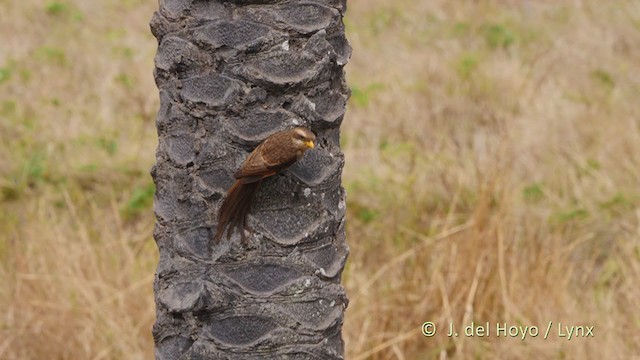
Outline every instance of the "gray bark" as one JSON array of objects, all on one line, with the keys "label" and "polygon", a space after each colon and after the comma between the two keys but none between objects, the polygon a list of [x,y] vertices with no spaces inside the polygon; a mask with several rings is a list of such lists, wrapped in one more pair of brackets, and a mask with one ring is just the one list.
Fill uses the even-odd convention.
[{"label": "gray bark", "polygon": [[[339,279],[348,253],[344,231],[345,197],[340,178],[344,161],[339,145],[339,127],[343,118],[348,91],[342,70],[350,55],[342,20],[346,7],[345,0],[289,1],[267,0],[161,0],[150,26],[159,43],[154,73],[162,101],[157,118],[159,142],[152,174],[156,187],[154,208],[157,219],[154,236],[161,254],[154,285],[158,317],[153,329],[156,359],[342,359],[344,350],[341,333],[344,311],[348,301]],[[280,175],[265,180],[254,202],[248,222],[253,231],[246,246],[241,245],[237,232],[229,241],[213,242],[217,211],[226,190],[232,185],[234,172],[258,142],[273,133],[298,125],[310,127],[318,136],[316,148],[307,152],[302,160]]]}]

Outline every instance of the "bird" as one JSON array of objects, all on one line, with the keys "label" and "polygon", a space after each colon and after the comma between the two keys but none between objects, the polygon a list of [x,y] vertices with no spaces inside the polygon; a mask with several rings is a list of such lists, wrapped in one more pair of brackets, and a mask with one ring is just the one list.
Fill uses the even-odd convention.
[{"label": "bird", "polygon": [[235,227],[239,230],[242,242],[246,244],[246,236],[244,230],[247,229],[246,218],[251,209],[253,199],[263,179],[278,174],[302,158],[306,151],[315,147],[316,136],[310,129],[303,127],[296,127],[289,130],[274,133],[261,142],[249,155],[238,170],[234,173],[235,182],[227,192],[218,213],[218,221],[214,241],[219,242],[227,228],[227,240],[229,240]]}]

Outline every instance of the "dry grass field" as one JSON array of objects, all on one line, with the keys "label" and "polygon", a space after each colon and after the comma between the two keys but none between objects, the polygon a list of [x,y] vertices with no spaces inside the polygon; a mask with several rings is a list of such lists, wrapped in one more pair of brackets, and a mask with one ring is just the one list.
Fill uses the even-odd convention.
[{"label": "dry grass field", "polygon": [[[640,355],[640,0],[530,0],[350,0],[346,24],[354,52],[346,71],[353,92],[343,130],[343,149],[347,158],[343,182],[348,191],[348,239],[352,251],[343,278],[351,301],[343,327],[348,359],[631,359]],[[147,24],[158,3],[153,0],[0,0],[0,359],[148,359],[154,357],[150,331],[154,318],[152,283],[158,254],[153,239],[153,187],[149,173],[157,143],[154,120],[159,98],[151,74],[156,45]],[[497,337],[496,324],[540,327],[538,337]],[[557,323],[594,327],[594,336],[570,339],[558,336]],[[463,328],[470,323],[491,323],[490,337],[464,337]],[[420,326],[429,320],[437,325],[438,334],[424,338]],[[461,337],[446,337],[449,324],[454,323]],[[554,322],[548,339],[542,338],[550,320]]]}]

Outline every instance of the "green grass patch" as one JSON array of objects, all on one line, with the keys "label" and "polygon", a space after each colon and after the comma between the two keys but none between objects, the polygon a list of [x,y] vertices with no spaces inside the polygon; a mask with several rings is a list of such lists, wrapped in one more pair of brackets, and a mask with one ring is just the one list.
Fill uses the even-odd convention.
[{"label": "green grass patch", "polygon": [[617,259],[609,258],[602,267],[597,279],[597,287],[607,287],[611,285],[618,279],[621,275],[622,268],[620,263]]},{"label": "green grass patch", "polygon": [[2,200],[12,201],[20,199],[23,193],[29,189],[35,189],[45,182],[53,182],[50,176],[49,171],[48,161],[46,153],[37,146],[31,146],[26,144],[22,144],[18,146],[25,147],[14,154],[15,167],[5,177],[4,182],[0,187],[0,193]]},{"label": "green grass patch", "polygon": [[386,155],[394,157],[404,157],[409,156],[416,153],[416,146],[414,142],[410,141],[391,142],[387,139],[383,139],[379,145],[380,150]]},{"label": "green grass patch", "polygon": [[544,194],[543,187],[541,184],[537,183],[533,183],[533,184],[528,185],[523,188],[523,196],[526,202],[536,202],[541,200],[544,198]]},{"label": "green grass patch", "polygon": [[99,137],[96,142],[99,148],[103,149],[108,154],[112,156],[116,153],[118,148],[118,144],[116,140],[111,138],[103,137]]},{"label": "green grass patch", "polygon": [[378,211],[371,209],[365,208],[361,208],[356,211],[356,215],[358,219],[366,224],[367,224],[373,221],[378,217],[379,213]]},{"label": "green grass patch", "polygon": [[0,113],[4,116],[13,116],[16,114],[17,108],[17,102],[14,100],[5,100],[0,103]]},{"label": "green grass patch", "polygon": [[574,209],[566,211],[559,212],[553,215],[552,216],[551,221],[557,223],[564,223],[583,220],[589,217],[589,212],[584,209],[580,208],[578,209]]},{"label": "green grass patch", "polygon": [[597,83],[601,85],[606,88],[610,89],[614,87],[615,85],[615,81],[613,77],[610,73],[606,71],[601,69],[598,69],[591,72],[591,78]]},{"label": "green grass patch", "polygon": [[457,64],[456,69],[457,73],[461,78],[466,79],[470,77],[474,73],[478,67],[480,62],[477,54],[473,53],[464,53],[460,58]]},{"label": "green grass patch", "polygon": [[632,196],[626,195],[619,191],[607,200],[600,203],[599,206],[602,210],[604,210],[616,213],[621,213],[634,210],[638,201],[637,196]]},{"label": "green grass patch", "polygon": [[107,39],[112,42],[117,43],[121,42],[122,39],[126,36],[127,32],[124,28],[115,28],[108,30],[106,33]]},{"label": "green grass patch", "polygon": [[132,59],[135,53],[134,49],[130,47],[126,46],[114,46],[112,51],[115,56],[121,57],[127,59]]},{"label": "green grass patch", "polygon": [[600,162],[595,159],[591,158],[588,158],[586,162],[586,166],[588,169],[595,170],[599,170],[601,169],[601,165]]},{"label": "green grass patch", "polygon": [[364,87],[360,87],[356,85],[351,85],[351,102],[355,105],[361,107],[367,107],[370,103],[372,97],[375,93],[380,91],[384,89],[384,84],[380,83],[373,83]]},{"label": "green grass patch", "polygon": [[4,67],[0,68],[0,84],[2,84],[10,80],[12,76],[12,70],[8,67]]},{"label": "green grass patch", "polygon": [[50,15],[57,16],[59,16],[68,13],[70,10],[70,6],[64,3],[55,1],[54,2],[50,2],[45,5],[45,12]]},{"label": "green grass patch", "polygon": [[57,17],[62,19],[66,19],[70,18],[77,21],[82,21],[84,18],[84,16],[78,9],[67,3],[58,1],[51,1],[46,4],[44,9],[46,14],[52,17]]},{"label": "green grass patch", "polygon": [[484,26],[484,30],[485,40],[489,48],[494,49],[506,49],[513,45],[516,40],[514,32],[509,29],[504,25],[493,24]]},{"label": "green grass patch", "polygon": [[35,57],[40,60],[49,63],[56,65],[61,66],[67,65],[68,61],[65,52],[61,49],[53,47],[48,46],[44,46],[39,48],[35,52]]},{"label": "green grass patch", "polygon": [[402,14],[400,10],[395,7],[391,8],[380,8],[376,11],[372,12],[371,16],[369,18],[369,22],[368,26],[371,31],[374,35],[377,35],[388,29],[390,27],[401,18]]},{"label": "green grass patch", "polygon": [[126,74],[124,73],[119,73],[115,78],[116,81],[125,87],[125,88],[130,89],[134,87],[134,83],[133,79]]},{"label": "green grass patch", "polygon": [[467,22],[457,22],[453,27],[451,30],[452,35],[458,37],[462,37],[466,36],[470,33],[471,27],[469,23]]},{"label": "green grass patch", "polygon": [[97,171],[98,169],[98,165],[95,163],[90,163],[82,165],[79,168],[79,170],[84,172],[93,173]]},{"label": "green grass patch", "polygon": [[32,186],[39,182],[43,181],[47,167],[46,164],[46,155],[41,151],[34,151],[24,164],[23,170],[24,178],[28,185]]},{"label": "green grass patch", "polygon": [[139,186],[134,188],[130,197],[123,210],[123,214],[125,218],[130,219],[135,217],[141,213],[150,210],[152,206],[155,192],[155,185],[152,183],[145,186]]}]

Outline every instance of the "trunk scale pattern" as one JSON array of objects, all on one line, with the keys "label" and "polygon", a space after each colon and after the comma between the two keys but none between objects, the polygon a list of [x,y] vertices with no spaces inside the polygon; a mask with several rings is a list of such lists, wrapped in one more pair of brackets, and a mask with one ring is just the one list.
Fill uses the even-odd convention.
[{"label": "trunk scale pattern", "polygon": [[[344,230],[345,194],[340,182],[344,162],[339,143],[339,129],[349,93],[342,70],[351,53],[344,31],[345,0],[288,1],[266,0],[162,0],[150,23],[158,44],[154,73],[161,101],[156,123],[159,139],[155,164],[151,171],[156,187],[154,209],[157,219],[154,236],[161,254],[154,285],[158,317],[153,329],[156,359],[343,359],[344,348],[341,333],[344,311],[348,302],[340,278],[348,253]],[[270,134],[300,125],[311,128],[317,135],[317,146],[288,170],[263,182],[247,221],[253,230],[245,247],[236,232],[230,241],[213,242],[218,208],[227,189],[233,184],[233,174],[252,149]]]}]

